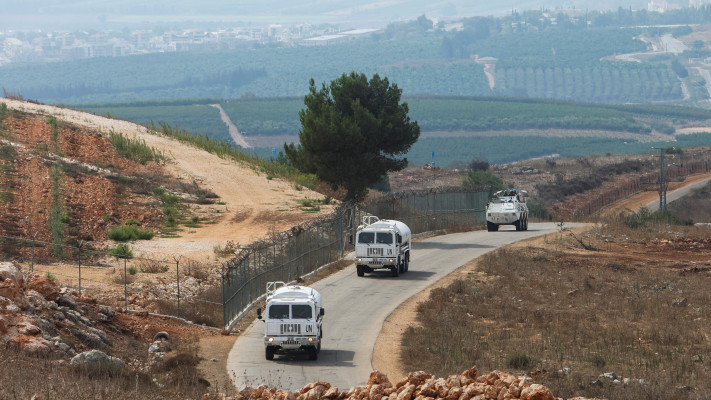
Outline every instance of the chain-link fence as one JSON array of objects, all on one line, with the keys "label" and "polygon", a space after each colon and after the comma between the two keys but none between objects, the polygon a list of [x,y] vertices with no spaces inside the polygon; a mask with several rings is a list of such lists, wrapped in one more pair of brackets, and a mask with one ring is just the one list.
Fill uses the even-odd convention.
[{"label": "chain-link fence", "polygon": [[0,249],[4,255],[27,265],[30,271],[47,277],[77,291],[79,295],[88,294],[128,310],[143,310],[185,318],[193,322],[230,329],[265,292],[266,283],[272,281],[292,282],[309,274],[323,266],[343,258],[353,247],[347,243],[348,234],[354,234],[364,215],[375,215],[382,219],[395,219],[406,223],[414,234],[445,229],[462,230],[470,229],[484,222],[488,192],[452,188],[446,189],[405,192],[381,197],[363,206],[346,203],[341,205],[332,213],[312,220],[248,245],[233,258],[219,266],[179,256],[158,259],[154,258],[134,257],[130,252],[97,250],[98,246],[90,242],[81,242],[73,246],[32,239],[0,236]]},{"label": "chain-link fence", "polygon": [[217,327],[221,326],[223,321],[219,266],[179,256],[161,259],[131,256],[129,247],[117,247],[113,253],[97,250],[95,243],[81,242],[74,246],[16,237],[0,236],[0,248],[4,257],[9,257],[26,266],[29,271],[57,282],[81,295],[88,295],[127,311],[132,310],[149,311],[161,314],[175,316]]},{"label": "chain-link fence", "polygon": [[351,246],[347,244],[347,235],[354,233],[363,215],[375,215],[382,219],[395,219],[406,223],[414,234],[445,229],[467,230],[484,222],[488,193],[484,191],[474,191],[461,188],[452,188],[405,192],[381,197],[361,207],[349,203],[343,204],[332,213],[263,240],[251,244],[223,265],[224,328],[231,329],[265,293],[267,282],[274,281],[290,282],[304,276],[329,263],[342,259]]}]

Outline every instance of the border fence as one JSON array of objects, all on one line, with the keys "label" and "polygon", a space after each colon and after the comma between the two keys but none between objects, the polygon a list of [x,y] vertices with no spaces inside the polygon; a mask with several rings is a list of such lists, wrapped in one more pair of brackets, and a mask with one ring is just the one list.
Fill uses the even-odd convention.
[{"label": "border fence", "polygon": [[236,256],[221,264],[211,264],[176,255],[161,259],[138,257],[132,255],[97,250],[96,243],[82,241],[73,245],[38,240],[0,235],[0,253],[28,265],[30,271],[54,280],[60,279],[63,285],[82,294],[107,296],[114,306],[121,306],[126,311],[149,310],[160,314],[180,317],[196,323],[231,329],[265,294],[267,282],[274,281],[292,282],[308,275],[321,267],[344,258],[354,247],[348,243],[348,236],[354,234],[364,215],[374,215],[382,219],[395,219],[406,223],[414,234],[443,230],[469,230],[484,223],[488,192],[454,187],[395,193],[381,197],[362,205],[343,203],[330,214],[318,217],[282,232],[272,234],[241,249]]},{"label": "border fence", "polygon": [[[109,295],[115,306],[122,305],[125,311],[134,311],[131,307],[143,310],[148,306],[157,313],[185,318],[193,322],[214,326],[219,326],[222,320],[220,291],[205,290],[211,286],[219,286],[221,275],[218,268],[186,257],[178,256],[168,259],[145,258],[110,253],[94,249],[94,244],[90,242],[80,242],[78,246],[73,246],[32,239],[19,238],[0,235],[0,248],[3,254],[28,265],[29,271],[56,280],[61,279],[63,285],[78,292],[80,296],[84,294],[95,295],[100,294]],[[150,285],[138,282],[138,271],[143,276],[150,276]],[[166,279],[166,273],[173,277]],[[205,282],[201,286],[198,282]]]},{"label": "border fence", "polygon": [[[555,213],[555,218],[559,220],[582,220],[596,214],[605,207],[641,191],[659,191],[659,182],[660,178],[658,172],[648,172],[636,177],[618,181],[613,185],[606,189],[594,191],[594,196],[570,199],[565,204],[559,204],[558,209]],[[687,162],[679,165],[675,164],[665,169],[665,180],[667,184],[680,181],[697,174],[707,173],[711,171],[711,162],[704,160]]]},{"label": "border fence", "polygon": [[484,222],[488,192],[461,188],[445,188],[397,193],[379,198],[363,206],[345,202],[329,215],[323,216],[252,244],[243,249],[233,258],[223,264],[223,308],[225,329],[231,329],[252,307],[265,294],[267,282],[274,281],[290,282],[315,271],[320,267],[343,258],[352,248],[347,239],[348,235],[354,233],[364,215],[375,215],[382,219],[396,219],[406,223],[414,234],[445,229],[470,229]]}]

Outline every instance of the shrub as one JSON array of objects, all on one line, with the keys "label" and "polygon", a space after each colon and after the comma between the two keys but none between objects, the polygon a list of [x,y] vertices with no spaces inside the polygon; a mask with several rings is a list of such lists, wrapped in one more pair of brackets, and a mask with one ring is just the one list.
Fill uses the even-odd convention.
[{"label": "shrub", "polygon": [[143,273],[160,273],[168,271],[168,266],[160,262],[152,260],[142,260],[138,265],[139,271]]},{"label": "shrub", "polygon": [[134,219],[127,219],[124,223],[125,225],[136,226],[141,226],[142,224],[141,222]]},{"label": "shrub", "polygon": [[131,258],[134,256],[132,251],[128,245],[126,244],[119,244],[117,247],[108,249],[107,250],[106,252],[111,255],[118,258]]},{"label": "shrub", "polygon": [[152,230],[142,230],[133,225],[123,225],[115,228],[109,232],[108,237],[113,240],[119,242],[123,242],[139,240],[149,240],[153,238],[155,234]]},{"label": "shrub", "polygon": [[489,193],[492,194],[499,190],[505,189],[503,181],[498,177],[491,173],[486,171],[476,170],[469,170],[467,176],[463,182],[463,186],[475,188],[484,186],[489,188]]},{"label": "shrub", "polygon": [[641,207],[638,211],[625,216],[621,216],[622,222],[628,227],[632,229],[637,229],[651,224],[674,225],[693,225],[693,221],[689,220],[681,220],[666,210],[651,212],[645,207]]},{"label": "shrub", "polygon": [[489,166],[489,162],[485,159],[475,158],[468,165],[468,169],[474,170],[477,171],[484,171],[488,170]]},{"label": "shrub", "polygon": [[180,197],[176,195],[170,193],[165,189],[161,187],[153,188],[153,193],[160,199],[163,205],[167,207],[172,206],[176,204],[180,201]]},{"label": "shrub", "polygon": [[524,353],[516,352],[516,353],[509,355],[506,360],[506,364],[511,368],[515,369],[519,369],[519,370],[528,368],[532,363],[532,359]]}]

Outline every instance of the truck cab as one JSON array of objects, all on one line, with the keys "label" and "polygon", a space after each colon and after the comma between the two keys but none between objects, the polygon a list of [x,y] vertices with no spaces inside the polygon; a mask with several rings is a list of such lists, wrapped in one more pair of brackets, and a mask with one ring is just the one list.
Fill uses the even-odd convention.
[{"label": "truck cab", "polygon": [[297,285],[288,285],[283,282],[279,281],[267,283],[267,296],[264,314],[260,309],[257,310],[258,318],[265,322],[265,332],[264,339],[266,360],[273,360],[275,354],[286,354],[294,352],[306,352],[311,360],[317,360],[323,334],[322,323],[325,312],[321,304],[321,296],[317,291],[311,288]]}]

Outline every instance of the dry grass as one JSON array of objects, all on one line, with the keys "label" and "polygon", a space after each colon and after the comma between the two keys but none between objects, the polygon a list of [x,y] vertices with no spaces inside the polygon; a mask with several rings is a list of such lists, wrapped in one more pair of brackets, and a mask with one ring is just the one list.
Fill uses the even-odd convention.
[{"label": "dry grass", "polygon": [[[580,396],[616,399],[706,399],[710,390],[711,348],[708,337],[711,326],[711,311],[705,306],[711,302],[711,275],[706,268],[674,269],[662,264],[632,262],[623,258],[603,257],[601,252],[581,250],[576,241],[566,236],[561,236],[571,248],[562,252],[531,248],[496,251],[482,258],[468,279],[457,281],[447,288],[433,290],[430,299],[418,307],[418,327],[409,328],[404,336],[402,359],[407,370],[426,370],[440,376],[456,373],[475,365],[482,371],[499,369],[519,373],[529,373],[559,396],[566,398]],[[610,225],[599,225],[583,239],[604,250],[604,241],[623,242],[630,251],[653,240],[687,238],[708,239],[708,232],[692,227],[645,226],[636,230],[615,222]],[[613,371],[621,383],[617,384],[599,375]]]},{"label": "dry grass", "polygon": [[[28,356],[13,349],[0,346],[0,374],[3,378],[3,383],[0,387],[0,399],[28,399],[36,397],[44,399],[110,400],[117,399],[198,399],[207,393],[215,393],[216,388],[208,388],[207,383],[201,376],[196,367],[198,360],[196,346],[188,342],[178,345],[178,349],[173,350],[166,359],[162,367],[151,372],[138,372],[127,370],[119,374],[102,373],[94,376],[83,371],[74,369],[63,360],[52,358],[41,358]],[[129,359],[125,354],[115,354],[113,355]]]}]

